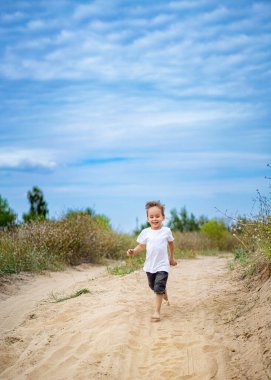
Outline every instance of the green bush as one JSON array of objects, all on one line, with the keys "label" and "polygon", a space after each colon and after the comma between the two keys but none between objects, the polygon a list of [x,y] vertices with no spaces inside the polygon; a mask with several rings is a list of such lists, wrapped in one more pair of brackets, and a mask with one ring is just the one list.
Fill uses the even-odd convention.
[{"label": "green bush", "polygon": [[223,220],[211,220],[207,222],[201,227],[201,233],[205,236],[211,241],[213,242],[214,246],[218,248],[220,250],[232,250],[234,243],[233,237],[227,229]]}]

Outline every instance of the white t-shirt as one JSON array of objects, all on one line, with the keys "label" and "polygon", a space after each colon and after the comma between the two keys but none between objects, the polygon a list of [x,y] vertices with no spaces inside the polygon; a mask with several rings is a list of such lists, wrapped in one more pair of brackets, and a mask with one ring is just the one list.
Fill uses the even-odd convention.
[{"label": "white t-shirt", "polygon": [[166,227],[162,227],[157,230],[153,230],[150,227],[142,230],[137,239],[138,243],[146,245],[146,260],[143,268],[145,272],[155,273],[158,271],[164,271],[169,272],[170,265],[168,255],[168,242],[174,240],[170,228]]}]

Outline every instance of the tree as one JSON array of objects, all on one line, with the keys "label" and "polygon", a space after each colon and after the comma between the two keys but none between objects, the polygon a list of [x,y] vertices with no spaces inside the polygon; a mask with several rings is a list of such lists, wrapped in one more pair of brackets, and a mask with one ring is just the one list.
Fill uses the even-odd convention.
[{"label": "tree", "polygon": [[138,235],[139,235],[142,230],[146,228],[150,227],[150,225],[148,221],[147,220],[144,224],[143,222],[139,227],[138,224],[138,219],[136,219],[136,228],[134,229],[133,234],[137,236]]},{"label": "tree", "polygon": [[0,196],[0,227],[7,227],[15,224],[15,223],[17,216],[12,209],[11,210],[6,199],[2,198],[1,194]]},{"label": "tree", "polygon": [[184,207],[180,210],[179,214],[175,208],[170,211],[171,217],[168,223],[168,227],[170,227],[173,231],[188,232],[195,231],[199,231],[202,224],[203,224],[207,221],[206,217],[202,216],[197,220],[194,214],[192,212],[189,216],[185,207]]},{"label": "tree", "polygon": [[27,196],[28,200],[30,204],[30,208],[29,213],[27,213],[23,214],[23,218],[24,222],[27,222],[33,220],[44,220],[49,212],[47,206],[47,204],[44,198],[42,191],[37,187],[33,187],[32,191],[28,191]]}]

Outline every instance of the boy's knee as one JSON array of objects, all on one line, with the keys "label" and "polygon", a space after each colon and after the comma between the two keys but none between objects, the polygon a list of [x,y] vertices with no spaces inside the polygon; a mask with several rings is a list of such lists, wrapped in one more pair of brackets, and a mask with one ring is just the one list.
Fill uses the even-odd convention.
[{"label": "boy's knee", "polygon": [[157,294],[163,294],[165,293],[165,289],[166,289],[165,285],[161,284],[155,284],[152,290]]}]

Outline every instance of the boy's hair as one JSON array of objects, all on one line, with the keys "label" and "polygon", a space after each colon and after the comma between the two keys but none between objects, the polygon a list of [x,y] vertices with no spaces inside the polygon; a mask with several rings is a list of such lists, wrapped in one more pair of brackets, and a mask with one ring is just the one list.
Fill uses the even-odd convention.
[{"label": "boy's hair", "polygon": [[153,207],[157,207],[161,210],[162,214],[162,216],[165,216],[164,212],[165,210],[165,205],[161,204],[161,202],[159,201],[150,201],[146,203],[145,207],[147,214],[148,217],[148,212],[149,208]]}]

